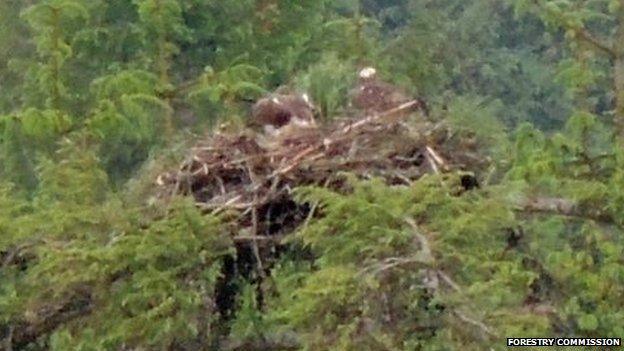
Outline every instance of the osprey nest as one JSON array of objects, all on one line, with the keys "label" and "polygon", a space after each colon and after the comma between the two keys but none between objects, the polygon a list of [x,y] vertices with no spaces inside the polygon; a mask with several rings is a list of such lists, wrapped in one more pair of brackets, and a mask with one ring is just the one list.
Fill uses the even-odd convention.
[{"label": "osprey nest", "polygon": [[[442,174],[457,170],[461,172],[461,185],[467,190],[478,186],[477,180],[467,169],[477,172],[484,169],[488,162],[480,156],[474,142],[469,142],[452,132],[444,122],[437,123],[427,122],[424,117],[415,115],[413,107],[421,102],[414,100],[387,111],[356,119],[344,120],[326,127],[286,129],[275,135],[245,132],[237,133],[216,133],[196,145],[177,170],[159,175],[157,180],[160,195],[165,198],[177,195],[192,196],[198,207],[207,213],[223,215],[228,221],[236,251],[235,255],[224,257],[221,275],[215,289],[215,303],[221,317],[226,320],[231,319],[236,311],[236,297],[240,290],[241,279],[259,285],[271,274],[270,269],[283,253],[292,252],[305,259],[314,259],[307,248],[283,239],[313,218],[322,215],[315,204],[298,203],[292,190],[300,186],[315,185],[341,192],[350,191],[347,173],[361,179],[378,177],[395,186],[408,186],[426,174]],[[263,303],[263,292],[258,289],[256,297],[260,307]],[[417,117],[407,122],[409,115]],[[251,349],[234,347],[229,349]]]},{"label": "osprey nest", "polygon": [[[237,227],[233,238],[238,246],[248,244],[254,248],[257,263],[262,267],[261,249],[280,245],[281,239],[315,214],[312,206],[295,202],[292,195],[294,188],[305,185],[318,185],[340,191],[347,190],[346,172],[363,179],[380,176],[390,185],[407,185],[428,173],[443,173],[455,170],[467,170],[468,164],[475,172],[487,163],[477,152],[457,139],[444,123],[434,123],[422,121],[406,123],[405,119],[419,102],[414,100],[387,111],[360,118],[337,122],[335,125],[318,128],[295,129],[276,136],[246,133],[234,134],[216,133],[192,148],[190,154],[177,170],[160,175],[157,181],[161,189],[161,195],[190,195],[195,199],[197,206],[208,213],[234,213]],[[465,189],[477,186],[476,179],[468,172],[460,179]]]}]

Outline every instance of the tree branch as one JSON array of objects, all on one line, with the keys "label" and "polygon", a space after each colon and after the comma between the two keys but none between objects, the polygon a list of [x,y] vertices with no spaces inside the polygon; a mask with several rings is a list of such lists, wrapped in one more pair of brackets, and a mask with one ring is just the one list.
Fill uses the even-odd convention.
[{"label": "tree branch", "polygon": [[499,338],[499,335],[494,332],[487,326],[483,323],[479,321],[469,317],[455,309],[452,313],[456,316],[462,321],[466,323],[476,327],[482,331],[490,337]]},{"label": "tree branch", "polygon": [[41,316],[37,321],[29,323],[19,322],[12,326],[11,333],[11,339],[8,341],[14,349],[23,349],[29,344],[37,341],[40,336],[50,333],[59,326],[70,321],[90,313],[93,307],[90,293],[86,292],[81,292],[70,297],[60,305],[56,306],[49,306],[41,312]]},{"label": "tree branch", "polygon": [[[593,34],[584,26],[578,27],[564,20],[559,22],[560,27],[566,30],[573,31],[578,39],[590,45],[596,50],[601,52],[612,58],[619,56],[612,44],[605,40],[599,38]],[[539,8],[538,11],[548,12],[548,9],[544,6],[543,1],[539,0],[533,0],[534,5]]]},{"label": "tree branch", "polygon": [[612,45],[611,45],[605,41],[598,38],[588,31],[585,27],[579,28],[566,27],[563,27],[574,31],[579,39],[589,44],[599,51],[603,52],[605,54],[611,58],[617,57],[617,54],[615,50]]},{"label": "tree branch", "polygon": [[599,222],[612,224],[616,222],[611,214],[598,210],[587,208],[572,200],[563,198],[549,197],[534,197],[517,201],[514,205],[516,210],[531,213],[553,214],[568,217],[573,217],[583,219],[592,220]]}]

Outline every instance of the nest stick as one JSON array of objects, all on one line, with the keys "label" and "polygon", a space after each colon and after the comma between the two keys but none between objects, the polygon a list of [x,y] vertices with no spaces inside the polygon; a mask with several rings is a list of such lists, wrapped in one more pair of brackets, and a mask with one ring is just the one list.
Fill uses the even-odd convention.
[{"label": "nest stick", "polygon": [[431,168],[435,174],[439,174],[440,172],[438,168],[437,164],[435,160],[431,155],[431,154],[427,152],[426,154],[426,158]]},{"label": "nest stick", "polygon": [[261,278],[265,278],[265,274],[263,265],[259,249],[258,240],[257,241],[258,235],[258,224],[257,193],[254,196],[254,201],[252,205],[252,213],[251,211],[252,219],[252,238],[251,243],[252,241],[253,252],[257,262],[258,269],[258,273]]},{"label": "nest stick", "polygon": [[383,120],[410,109],[419,104],[418,100],[413,100],[397,107],[379,114],[374,114],[356,122],[348,125],[340,129],[322,142],[304,149],[291,159],[291,163],[287,166],[275,171],[273,175],[285,174],[291,171],[299,165],[303,159],[312,154],[319,151],[324,155],[326,150],[339,139],[369,124]]},{"label": "nest stick", "polygon": [[444,169],[447,168],[447,165],[443,158],[431,147],[430,146],[426,146],[426,149],[429,155],[431,155],[431,156],[436,163]]},{"label": "nest stick", "polygon": [[[252,167],[250,165],[246,165],[249,173],[249,177],[252,183],[255,184],[254,189],[254,193],[252,205],[251,209],[252,223],[252,235],[254,238],[258,237],[259,226],[258,221],[258,202],[259,204],[258,191],[259,187],[258,186],[257,177],[254,172]],[[254,255],[256,259],[258,268],[258,273],[261,278],[266,278],[258,244],[258,241],[254,239],[251,241]]]},{"label": "nest stick", "polygon": [[[213,210],[212,214],[215,215],[230,207],[244,196],[240,194],[232,198],[223,204],[217,207]],[[198,203],[197,204],[198,206],[202,208],[209,208],[210,206],[206,204]]]}]

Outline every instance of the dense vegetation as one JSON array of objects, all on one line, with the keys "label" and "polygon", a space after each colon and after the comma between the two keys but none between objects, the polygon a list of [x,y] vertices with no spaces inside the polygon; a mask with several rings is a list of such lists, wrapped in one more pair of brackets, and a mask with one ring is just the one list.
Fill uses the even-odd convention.
[{"label": "dense vegetation", "polygon": [[[624,336],[624,0],[126,0],[0,0],[0,350],[194,350],[243,349],[364,350],[503,350],[505,336]],[[456,173],[426,176],[406,189],[375,180],[352,179],[348,194],[314,186],[295,189],[300,202],[320,205],[323,213],[287,239],[294,249],[282,254],[266,280],[242,279],[231,292],[235,307],[225,315],[213,305],[223,266],[235,253],[227,216],[204,215],[185,197],[162,203],[150,195],[156,174],[181,158],[190,143],[223,122],[226,128],[240,128],[247,118],[250,102],[284,84],[308,90],[326,119],[341,115],[358,68],[372,64],[389,80],[428,100],[434,119],[447,121],[460,134],[470,136],[491,159],[490,168],[477,175],[481,187],[458,195]]]}]

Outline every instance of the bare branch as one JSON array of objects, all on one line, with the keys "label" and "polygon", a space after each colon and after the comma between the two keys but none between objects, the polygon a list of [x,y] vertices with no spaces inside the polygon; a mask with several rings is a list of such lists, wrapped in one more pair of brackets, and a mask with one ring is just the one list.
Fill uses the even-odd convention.
[{"label": "bare branch", "polygon": [[420,245],[420,249],[423,256],[428,262],[434,262],[434,257],[427,238],[421,233],[418,226],[416,222],[413,218],[407,217],[405,221],[412,229],[415,237],[418,241]]},{"label": "bare branch", "polygon": [[278,235],[269,236],[259,235],[238,235],[233,238],[233,241],[238,243],[251,242],[268,242],[277,244],[281,242],[284,238],[284,236]]},{"label": "bare branch", "polygon": [[568,217],[573,217],[581,219],[593,220],[597,222],[613,224],[615,220],[611,214],[598,210],[585,208],[577,202],[569,199],[550,197],[536,197],[532,198],[524,199],[514,203],[516,210],[531,213],[536,213],[553,214]]},{"label": "bare branch", "polygon": [[438,271],[436,272],[439,278],[440,278],[455,291],[457,292],[461,292],[461,289],[458,284],[453,281],[447,274],[440,270],[436,270]]},{"label": "bare branch", "polygon": [[[252,234],[254,238],[258,237],[259,228],[258,217],[258,206],[259,202],[258,191],[254,191],[254,197],[251,209],[252,209]],[[257,262],[257,267],[259,276],[264,279],[266,276],[258,244],[257,240],[252,240],[252,244],[253,252]],[[254,184],[258,184],[256,175],[253,170],[252,166],[248,165],[247,170],[248,168],[249,175],[252,182]],[[255,189],[259,187],[256,185],[254,188]]]},{"label": "bare branch", "polygon": [[454,310],[453,313],[456,316],[462,321],[476,327],[482,331],[489,336],[493,337],[498,338],[498,335],[495,333],[487,326],[483,323],[477,320],[471,318],[467,316],[461,312],[457,310]]}]

